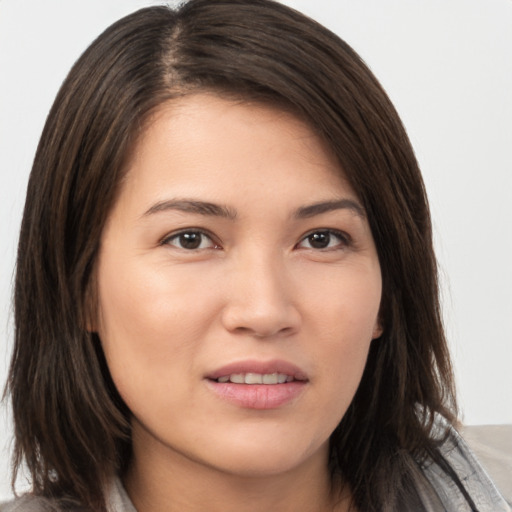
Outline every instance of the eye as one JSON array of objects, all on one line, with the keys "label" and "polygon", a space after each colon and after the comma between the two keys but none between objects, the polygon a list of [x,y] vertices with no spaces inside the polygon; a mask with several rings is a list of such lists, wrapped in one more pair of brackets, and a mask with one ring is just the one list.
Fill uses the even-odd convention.
[{"label": "eye", "polygon": [[318,230],[308,234],[298,243],[297,247],[302,248],[320,250],[343,248],[350,244],[349,236],[339,231],[330,230],[324,229],[326,230]]},{"label": "eye", "polygon": [[202,231],[194,230],[189,230],[187,231],[183,231],[174,234],[166,238],[162,241],[162,245],[170,245],[177,248],[192,251],[192,250],[211,249],[218,249],[219,245],[213,241],[211,237]]}]

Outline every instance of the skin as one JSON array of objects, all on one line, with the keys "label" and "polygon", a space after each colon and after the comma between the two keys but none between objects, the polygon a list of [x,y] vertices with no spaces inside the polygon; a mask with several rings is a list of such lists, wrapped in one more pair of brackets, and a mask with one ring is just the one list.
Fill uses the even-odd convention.
[{"label": "skin", "polygon": [[[115,385],[133,414],[133,459],[123,482],[138,511],[177,511],[346,510],[350,492],[333,492],[327,468],[329,436],[344,415],[360,382],[371,340],[382,334],[378,318],[381,295],[381,272],[375,247],[365,214],[333,155],[306,124],[289,114],[266,106],[229,101],[209,94],[194,94],[163,105],[148,123],[137,145],[118,198],[105,225],[97,269],[99,310],[96,326]],[[284,405],[270,409],[247,408],[225,400],[212,392],[207,375],[226,364],[249,360],[261,362],[280,360],[298,366],[305,376],[300,392]],[[183,230],[200,242],[196,248],[184,248]],[[221,210],[198,208],[196,202],[211,202]],[[328,207],[304,209],[318,203],[329,203]]]}]

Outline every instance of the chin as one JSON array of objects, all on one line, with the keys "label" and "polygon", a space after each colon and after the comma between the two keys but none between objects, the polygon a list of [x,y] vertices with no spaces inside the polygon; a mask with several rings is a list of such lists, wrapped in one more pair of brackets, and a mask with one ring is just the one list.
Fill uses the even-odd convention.
[{"label": "chin", "polygon": [[288,440],[278,436],[270,440],[259,440],[253,437],[251,441],[244,442],[240,439],[235,443],[231,438],[229,443],[215,458],[215,465],[224,472],[247,478],[260,478],[292,472],[306,463],[310,464],[315,457],[323,467],[327,467],[328,453],[328,440],[319,446],[312,445],[301,440],[288,436]]}]

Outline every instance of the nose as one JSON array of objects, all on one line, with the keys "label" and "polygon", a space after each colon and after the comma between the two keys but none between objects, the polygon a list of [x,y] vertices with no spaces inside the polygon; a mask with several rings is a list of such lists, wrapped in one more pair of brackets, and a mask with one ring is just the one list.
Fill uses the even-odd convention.
[{"label": "nose", "polygon": [[264,257],[249,258],[245,260],[236,262],[231,269],[227,278],[227,299],[222,312],[222,323],[227,330],[233,333],[243,334],[257,338],[267,339],[288,336],[294,333],[299,329],[301,317],[297,305],[297,298],[293,292],[292,278],[286,270],[285,264],[276,257]]}]

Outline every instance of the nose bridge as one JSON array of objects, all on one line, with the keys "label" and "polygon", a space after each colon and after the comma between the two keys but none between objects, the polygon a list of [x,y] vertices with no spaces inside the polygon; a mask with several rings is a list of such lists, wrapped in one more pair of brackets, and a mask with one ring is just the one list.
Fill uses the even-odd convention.
[{"label": "nose bridge", "polygon": [[284,256],[273,250],[265,250],[260,247],[252,247],[240,252],[232,263],[229,281],[228,301],[225,307],[224,316],[225,327],[232,331],[244,332],[253,336],[264,337],[274,336],[279,333],[290,333],[298,327],[299,316],[292,299],[290,277],[287,271]]}]

